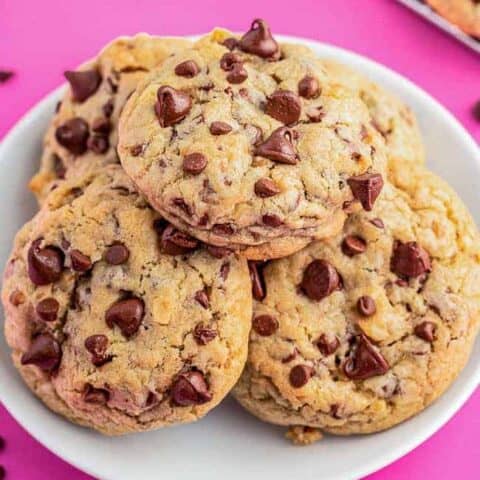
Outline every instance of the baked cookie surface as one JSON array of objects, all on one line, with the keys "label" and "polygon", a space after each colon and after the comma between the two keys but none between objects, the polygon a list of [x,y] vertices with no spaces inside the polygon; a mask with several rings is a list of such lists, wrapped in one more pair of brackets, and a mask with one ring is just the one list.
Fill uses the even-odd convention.
[{"label": "baked cookie surface", "polygon": [[442,16],[459,27],[464,32],[480,40],[480,2],[477,0],[425,0],[428,5],[429,5]]},{"label": "baked cookie surface", "polygon": [[119,434],[198,420],[218,404],[237,381],[245,362],[251,318],[250,280],[246,261],[217,250],[214,256],[198,246],[198,241],[176,230],[153,211],[138,193],[119,165],[111,165],[93,173],[63,181],[47,198],[41,211],[18,233],[12,254],[5,271],[2,296],[6,316],[5,331],[15,364],[31,389],[53,410],[76,422],[109,434]]},{"label": "baked cookie surface", "polygon": [[380,189],[386,165],[384,140],[370,124],[368,110],[358,96],[330,79],[321,62],[303,47],[277,44],[263,21],[257,21],[241,40],[233,38],[230,33],[217,30],[198,41],[193,47],[168,58],[159,70],[142,83],[126,104],[120,121],[118,151],[123,167],[152,205],[173,224],[206,243],[242,250],[248,258],[269,258],[287,255],[316,238],[337,233],[344,219],[342,207],[362,191],[369,191],[368,198],[361,198],[368,209]]},{"label": "baked cookie surface", "polygon": [[303,425],[338,434],[370,433],[390,427],[421,411],[445,391],[466,363],[478,329],[480,308],[480,247],[477,229],[467,210],[449,186],[425,169],[411,169],[411,180],[408,189],[386,185],[372,212],[353,213],[346,222],[343,232],[334,238],[315,242],[290,257],[270,262],[263,267],[252,265],[255,301],[247,366],[233,394],[245,408],[263,420],[286,426]]},{"label": "baked cookie surface", "polygon": [[154,37],[144,34],[140,34],[134,37],[122,37],[115,40],[105,47],[94,60],[85,64],[77,71],[68,71],[65,75],[69,83],[68,89],[58,106],[57,110],[44,138],[44,148],[39,171],[31,180],[30,187],[41,203],[46,194],[60,181],[72,175],[80,175],[89,169],[112,163],[119,163],[116,153],[118,118],[127,99],[149,71],[161,64],[163,60],[173,53],[192,44],[188,40],[177,38],[168,38]]}]

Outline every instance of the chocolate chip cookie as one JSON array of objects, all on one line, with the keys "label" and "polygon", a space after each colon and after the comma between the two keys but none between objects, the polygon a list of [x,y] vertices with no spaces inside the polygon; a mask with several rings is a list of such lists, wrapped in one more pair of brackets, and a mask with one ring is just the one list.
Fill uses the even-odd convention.
[{"label": "chocolate chip cookie", "polygon": [[354,212],[347,221],[341,234],[329,239],[315,242],[292,256],[263,265],[251,264],[255,303],[247,366],[233,393],[244,407],[263,420],[286,426],[303,425],[338,434],[370,433],[390,427],[421,411],[445,391],[466,363],[478,328],[480,316],[480,245],[478,231],[465,207],[448,185],[421,167],[412,167],[410,186],[400,189],[387,183],[372,212]]},{"label": "chocolate chip cookie", "polygon": [[425,0],[427,4],[431,6],[436,11],[447,20],[458,26],[464,32],[480,40],[480,0]]},{"label": "chocolate chip cookie", "polygon": [[64,72],[69,85],[44,138],[44,147],[39,172],[31,179],[30,187],[41,203],[45,196],[59,181],[73,174],[80,175],[90,168],[111,163],[118,163],[116,152],[118,118],[125,102],[140,81],[150,70],[159,65],[169,55],[190,45],[189,41],[178,38],[160,38],[143,34],[133,37],[122,37],[114,41],[102,50],[96,59],[84,65],[77,71]]},{"label": "chocolate chip cookie", "polygon": [[39,213],[19,232],[5,273],[2,296],[6,317],[5,331],[15,364],[31,389],[53,410],[80,424],[111,434],[148,430],[162,426],[194,421],[202,417],[222,400],[238,379],[246,359],[251,316],[250,278],[246,261],[220,249],[203,249],[198,241],[177,230],[156,213],[138,193],[119,165],[109,165],[100,170],[62,182],[48,197]]},{"label": "chocolate chip cookie", "polygon": [[178,228],[209,244],[243,251],[247,258],[261,259],[279,257],[296,251],[314,238],[321,238],[338,232],[344,220],[344,209],[356,199],[369,211],[382,187],[386,161],[384,139],[370,123],[369,113],[359,96],[331,79],[320,61],[302,47],[286,46],[276,43],[264,21],[256,20],[242,38],[233,37],[231,33],[217,30],[198,41],[191,49],[186,49],[166,59],[161,68],[141,83],[126,105],[120,119],[118,151],[123,167],[154,208]]},{"label": "chocolate chip cookie", "polygon": [[364,102],[370,113],[372,126],[384,137],[387,148],[387,154],[389,177],[396,181],[408,181],[409,171],[408,165],[415,164],[425,164],[425,154],[423,142],[417,120],[412,110],[398,98],[361,74],[340,63],[325,59],[323,62],[330,75],[347,88],[351,88]]}]

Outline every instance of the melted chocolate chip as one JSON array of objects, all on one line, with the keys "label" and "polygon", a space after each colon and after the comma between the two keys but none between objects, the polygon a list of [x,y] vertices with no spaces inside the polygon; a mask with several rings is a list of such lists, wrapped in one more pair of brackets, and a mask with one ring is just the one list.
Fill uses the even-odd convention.
[{"label": "melted chocolate chip", "polygon": [[89,136],[89,128],[87,123],[81,117],[75,117],[69,120],[68,120],[57,128],[55,132],[55,137],[59,144],[75,155],[82,155],[87,149],[87,143]]},{"label": "melted chocolate chip", "polygon": [[369,296],[361,296],[357,301],[357,310],[359,314],[365,317],[369,317],[375,314],[376,312],[376,306],[375,302],[373,298]]},{"label": "melted chocolate chip", "polygon": [[278,328],[279,324],[276,318],[271,315],[264,314],[255,317],[252,322],[252,327],[255,332],[262,336],[269,336],[273,334]]},{"label": "melted chocolate chip", "polygon": [[322,334],[317,341],[316,344],[318,348],[323,355],[328,356],[332,354],[337,350],[340,345],[340,343],[337,337],[332,335]]},{"label": "melted chocolate chip", "polygon": [[198,245],[198,240],[197,240],[185,233],[178,230],[171,225],[168,225],[163,232],[160,239],[160,245],[163,253],[170,255],[180,255],[189,253],[196,249]]},{"label": "melted chocolate chip", "polygon": [[420,338],[427,342],[432,343],[435,338],[436,324],[429,321],[425,321],[415,326],[414,331],[415,335]]},{"label": "melted chocolate chip", "polygon": [[252,286],[252,295],[255,300],[260,301],[264,299],[266,295],[266,287],[263,275],[263,269],[261,265],[257,262],[253,261],[248,261],[248,264]]},{"label": "melted chocolate chip", "polygon": [[227,134],[232,131],[232,127],[227,123],[220,121],[215,121],[213,122],[212,122],[209,129],[211,134],[216,136],[223,135]]},{"label": "melted chocolate chip", "polygon": [[221,69],[228,72],[232,71],[235,67],[237,65],[242,65],[243,63],[242,59],[241,58],[238,54],[228,52],[230,53],[226,53],[221,57],[220,61],[220,65]]},{"label": "melted chocolate chip", "polygon": [[60,344],[49,334],[44,333],[34,338],[27,352],[22,355],[21,360],[21,365],[34,365],[46,372],[52,372],[57,369],[60,363],[62,354]]},{"label": "melted chocolate chip", "polygon": [[239,84],[244,82],[248,77],[248,73],[246,69],[244,68],[243,64],[237,63],[238,64],[234,64],[233,68],[228,73],[226,77],[227,81],[232,84]]},{"label": "melted chocolate chip", "polygon": [[193,335],[195,340],[197,344],[201,345],[205,345],[215,339],[217,335],[217,331],[211,328],[204,325],[202,321],[196,325]]},{"label": "melted chocolate chip", "polygon": [[353,195],[361,204],[364,210],[368,211],[372,210],[373,206],[383,187],[384,182],[382,176],[379,174],[365,174],[353,177],[350,177],[347,181],[352,191]]},{"label": "melted chocolate chip", "polygon": [[54,298],[50,297],[42,300],[37,304],[35,310],[37,315],[41,320],[46,321],[54,321],[56,320],[59,308],[59,302]]},{"label": "melted chocolate chip", "polygon": [[102,80],[100,73],[94,69],[95,70],[75,71],[66,71],[64,74],[70,85],[72,93],[72,97],[74,101],[81,103],[83,102],[96,92]]},{"label": "melted chocolate chip", "polygon": [[90,136],[87,142],[87,146],[89,150],[96,154],[103,154],[107,152],[110,147],[110,145],[108,137],[101,135],[94,135]]},{"label": "melted chocolate chip", "polygon": [[300,364],[293,367],[290,372],[289,377],[290,384],[295,388],[300,388],[307,384],[310,379],[314,374],[313,368],[307,365]]},{"label": "melted chocolate chip", "polygon": [[212,245],[205,245],[205,248],[209,254],[215,258],[220,259],[225,257],[231,254],[232,252],[233,251],[225,247],[216,246]]},{"label": "melted chocolate chip", "polygon": [[114,104],[113,99],[109,99],[102,107],[102,111],[105,116],[105,117],[110,118],[113,112],[114,108]]},{"label": "melted chocolate chip", "polygon": [[261,198],[266,198],[274,196],[280,193],[280,189],[271,179],[267,178],[262,178],[257,181],[254,186],[254,191],[257,196]]},{"label": "melted chocolate chip", "polygon": [[279,163],[294,165],[296,164],[298,160],[293,143],[293,131],[286,127],[280,127],[273,132],[267,140],[257,146],[255,150],[255,155],[260,156]]},{"label": "melted chocolate chip", "polygon": [[70,253],[70,258],[73,271],[82,272],[86,272],[92,267],[92,263],[90,257],[84,254],[78,250],[72,250]]},{"label": "melted chocolate chip", "polygon": [[344,239],[341,246],[343,253],[348,256],[352,257],[359,254],[365,252],[367,246],[366,241],[362,238],[358,236],[352,235],[347,235]]},{"label": "melted chocolate chip", "polygon": [[385,226],[383,221],[382,219],[377,217],[371,220],[370,221],[371,224],[380,229],[384,229]]},{"label": "melted chocolate chip", "polygon": [[125,263],[129,259],[130,251],[126,246],[121,243],[115,243],[108,248],[105,253],[105,260],[108,264],[113,265],[119,265]]},{"label": "melted chocolate chip", "polygon": [[40,248],[41,240],[40,238],[32,243],[27,255],[28,269],[28,274],[31,281],[36,285],[46,285],[57,281],[60,279],[62,271],[64,258],[62,252],[58,248],[50,246]]},{"label": "melted chocolate chip", "polygon": [[423,274],[431,271],[431,261],[428,252],[424,249],[416,242],[412,241],[407,243],[395,242],[391,262],[391,270],[399,276],[412,277],[417,277]]},{"label": "melted chocolate chip", "polygon": [[157,101],[155,105],[155,111],[161,127],[169,127],[179,122],[184,119],[191,109],[192,105],[192,100],[188,94],[180,91],[168,86],[161,86],[157,93]]},{"label": "melted chocolate chip", "polygon": [[235,49],[238,46],[239,42],[236,38],[232,37],[229,37],[222,42],[222,45],[226,47],[227,49],[231,51]]},{"label": "melted chocolate chip", "polygon": [[201,153],[195,152],[186,155],[183,160],[183,165],[182,165],[184,172],[193,175],[197,175],[201,173],[205,169],[207,165],[207,160],[206,156]]},{"label": "melted chocolate chip", "polygon": [[213,233],[218,234],[216,235],[228,236],[232,235],[234,232],[234,227],[230,224],[214,224],[212,228]]},{"label": "melted chocolate chip", "polygon": [[364,380],[376,376],[385,374],[389,370],[389,365],[380,352],[376,350],[367,338],[362,334],[359,339],[359,342],[352,356],[347,359],[343,367],[344,372],[347,377],[353,380]]},{"label": "melted chocolate chip", "polygon": [[209,309],[209,298],[208,293],[204,290],[200,290],[196,292],[194,297],[197,302],[205,309]]},{"label": "melted chocolate chip", "polygon": [[112,328],[116,325],[119,327],[122,333],[126,338],[130,338],[132,336],[138,331],[144,315],[144,302],[139,298],[134,297],[123,300],[120,300],[110,306],[105,315],[105,319],[108,326]]},{"label": "melted chocolate chip", "polygon": [[301,113],[301,103],[299,97],[293,92],[286,90],[277,90],[268,98],[265,107],[265,113],[273,118],[286,125],[290,125],[297,122],[299,120]]},{"label": "melted chocolate chip", "polygon": [[171,396],[174,404],[181,406],[187,406],[203,404],[211,400],[212,396],[208,390],[208,386],[202,373],[197,371],[191,371],[179,374],[171,389]]},{"label": "melted chocolate chip", "polygon": [[109,119],[105,117],[98,117],[93,120],[92,125],[91,127],[93,132],[103,135],[108,135],[110,132],[112,127],[111,123]]},{"label": "melted chocolate chip", "polygon": [[105,335],[101,334],[91,335],[85,340],[84,345],[87,351],[91,353],[91,360],[94,365],[98,367],[103,365],[108,362],[112,360],[112,357],[106,354],[107,349],[109,344],[108,339]]},{"label": "melted chocolate chip", "polygon": [[298,86],[298,92],[300,96],[309,99],[316,98],[319,94],[320,90],[318,80],[314,77],[307,75],[299,81]]},{"label": "melted chocolate chip", "polygon": [[267,226],[270,227],[274,228],[278,227],[283,224],[283,221],[278,215],[274,214],[264,214],[262,217],[262,223]]},{"label": "melted chocolate chip", "polygon": [[248,53],[256,55],[262,58],[267,58],[276,57],[279,52],[279,47],[271,33],[268,25],[263,19],[256,19],[252,22],[250,30],[243,35],[239,42],[240,49]]},{"label": "melted chocolate chip", "polygon": [[340,278],[335,268],[328,262],[324,260],[313,260],[307,267],[304,272],[302,281],[300,285],[301,288],[307,296],[309,298],[316,301],[319,301],[328,296],[340,286]]},{"label": "melted chocolate chip", "polygon": [[88,382],[85,386],[83,394],[83,398],[85,402],[89,403],[106,404],[109,400],[110,395],[108,390],[101,388],[96,388],[91,385]]},{"label": "melted chocolate chip", "polygon": [[200,68],[196,62],[192,60],[187,60],[177,65],[174,70],[176,75],[188,78],[192,78],[196,76],[200,72]]},{"label": "melted chocolate chip", "polygon": [[65,177],[66,172],[66,168],[61,157],[55,154],[52,154],[52,159],[53,167],[56,177],[60,179],[64,179]]},{"label": "melted chocolate chip", "polygon": [[10,294],[9,299],[10,303],[14,306],[18,306],[24,303],[26,299],[24,293],[19,290],[15,290]]}]

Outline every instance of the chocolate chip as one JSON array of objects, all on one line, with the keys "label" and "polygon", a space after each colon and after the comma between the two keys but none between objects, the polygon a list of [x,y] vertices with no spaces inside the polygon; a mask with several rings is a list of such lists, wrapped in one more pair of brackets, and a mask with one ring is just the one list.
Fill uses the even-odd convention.
[{"label": "chocolate chip", "polygon": [[265,113],[279,121],[287,125],[293,124],[299,120],[301,113],[301,103],[299,97],[294,92],[287,90],[277,90],[268,98],[265,107]]},{"label": "chocolate chip", "polygon": [[322,334],[317,341],[316,344],[318,348],[323,355],[328,356],[332,354],[337,350],[340,345],[340,343],[337,337],[333,335]]},{"label": "chocolate chip", "polygon": [[82,272],[86,272],[92,267],[92,263],[90,257],[84,254],[80,251],[75,249],[70,252],[70,258],[73,271]]},{"label": "chocolate chip", "polygon": [[264,214],[262,217],[262,223],[267,226],[270,227],[274,228],[278,227],[283,224],[282,220],[278,215],[274,214]]},{"label": "chocolate chip", "polygon": [[295,388],[300,388],[307,384],[310,378],[314,375],[314,371],[312,367],[305,365],[300,364],[293,367],[290,372],[289,377],[290,384]]},{"label": "chocolate chip", "polygon": [[376,227],[380,229],[384,229],[385,226],[383,221],[382,219],[377,217],[371,220],[370,219],[370,223],[374,225]]},{"label": "chocolate chip", "polygon": [[82,118],[74,117],[58,127],[55,132],[55,137],[59,144],[75,155],[82,155],[87,149],[87,143],[89,135],[89,128],[87,123]]},{"label": "chocolate chip", "polygon": [[266,295],[266,287],[263,275],[263,270],[259,263],[254,261],[248,261],[249,272],[252,285],[252,295],[255,300],[260,301],[264,299]]},{"label": "chocolate chip", "polygon": [[352,257],[359,254],[365,252],[367,246],[366,241],[362,238],[358,236],[352,235],[347,235],[344,239],[341,246],[343,253],[348,256]]},{"label": "chocolate chip", "polygon": [[226,47],[227,49],[231,51],[238,47],[239,42],[236,38],[232,37],[229,37],[222,42],[222,45]]},{"label": "chocolate chip", "polygon": [[205,245],[205,248],[209,254],[218,259],[224,258],[232,253],[232,250],[229,249],[225,247],[216,246],[212,245]]},{"label": "chocolate chip", "polygon": [[110,146],[109,142],[108,137],[101,135],[95,135],[88,138],[87,145],[89,150],[96,154],[103,154],[107,152]]},{"label": "chocolate chip", "polygon": [[389,365],[380,352],[376,350],[370,342],[364,335],[360,335],[358,344],[352,356],[347,359],[343,367],[344,372],[347,377],[353,380],[364,380],[379,375],[385,374],[389,370]]},{"label": "chocolate chip", "polygon": [[207,160],[206,156],[201,153],[195,152],[186,155],[183,160],[183,165],[182,165],[184,172],[194,175],[198,175],[206,168],[207,164]]},{"label": "chocolate chip", "polygon": [[124,244],[120,243],[115,243],[108,248],[105,253],[105,260],[108,264],[113,265],[119,265],[125,263],[129,258],[130,253],[128,248]]},{"label": "chocolate chip", "polygon": [[309,298],[313,300],[319,301],[328,296],[340,286],[340,278],[335,268],[328,262],[324,260],[313,260],[307,267],[304,272],[302,281],[300,287]]},{"label": "chocolate chip", "polygon": [[190,372],[181,373],[177,378],[171,389],[171,395],[174,404],[181,406],[187,406],[203,404],[211,400],[212,396],[208,390],[208,386],[202,373],[197,371],[188,371]]},{"label": "chocolate chip", "polygon": [[267,178],[262,178],[257,181],[254,186],[254,190],[255,194],[261,198],[266,198],[274,196],[280,193],[280,189],[271,179]]},{"label": "chocolate chip", "polygon": [[53,167],[56,177],[60,179],[64,179],[65,177],[66,172],[66,168],[64,164],[62,159],[57,155],[56,154],[52,154],[51,158],[52,158]]},{"label": "chocolate chip", "polygon": [[105,355],[109,344],[107,336],[102,334],[98,334],[96,335],[91,335],[85,340],[84,345],[87,351],[91,353],[92,357],[91,358],[92,363],[96,366],[99,367],[112,360],[112,356]]},{"label": "chocolate chip", "polygon": [[106,404],[109,400],[109,394],[108,390],[101,388],[94,388],[91,384],[87,383],[84,388],[83,397],[84,401],[88,403]]},{"label": "chocolate chip", "polygon": [[27,365],[31,364],[36,366],[46,372],[51,372],[57,369],[60,363],[62,354],[60,344],[50,334],[44,333],[34,338],[28,350],[21,356],[21,365]]},{"label": "chocolate chip", "polygon": [[140,155],[143,151],[144,146],[140,144],[139,144],[132,146],[130,149],[130,154],[134,157],[136,157]]},{"label": "chocolate chip", "polygon": [[309,99],[316,98],[319,94],[319,84],[317,79],[311,76],[307,75],[299,81],[298,86],[298,92],[300,96]]},{"label": "chocolate chip", "polygon": [[472,109],[472,113],[475,119],[479,121],[480,121],[480,100],[474,104],[474,105]]},{"label": "chocolate chip", "polygon": [[162,252],[168,255],[180,255],[189,253],[196,249],[198,245],[198,240],[197,240],[185,233],[178,230],[171,225],[168,225],[163,232],[160,239],[160,244]]},{"label": "chocolate chip", "polygon": [[228,262],[224,262],[226,263],[223,263],[220,269],[220,276],[223,281],[225,281],[228,277],[230,270],[230,263]]},{"label": "chocolate chip", "polygon": [[161,127],[169,127],[179,122],[184,119],[191,109],[192,105],[192,100],[188,94],[180,91],[168,86],[163,86],[158,89],[157,96],[157,101],[155,105],[155,111]]},{"label": "chocolate chip", "polygon": [[15,290],[10,294],[9,299],[10,303],[14,306],[18,306],[24,303],[26,299],[24,293],[19,290]]},{"label": "chocolate chip", "polygon": [[425,321],[415,326],[414,331],[415,335],[420,338],[427,342],[432,343],[435,338],[436,324],[429,321]]},{"label": "chocolate chip", "polygon": [[232,71],[235,67],[237,65],[242,65],[243,63],[242,59],[241,58],[238,54],[228,52],[230,53],[226,53],[221,57],[220,61],[220,65],[221,69],[228,72]]},{"label": "chocolate chip", "polygon": [[28,274],[31,281],[36,285],[46,285],[57,281],[60,279],[62,271],[64,258],[62,252],[58,248],[50,246],[40,248],[41,239],[33,241],[27,255],[28,269]]},{"label": "chocolate chip", "polygon": [[192,60],[187,60],[177,65],[174,70],[176,75],[188,78],[192,78],[196,76],[200,72],[200,68],[196,62]]},{"label": "chocolate chip", "polygon": [[234,84],[239,84],[244,82],[248,77],[248,73],[244,67],[243,64],[235,64],[232,69],[227,75],[226,78],[229,83]]},{"label": "chocolate chip", "polygon": [[41,320],[48,321],[54,321],[56,320],[59,308],[59,302],[54,298],[49,297],[42,300],[37,304],[35,309],[36,313]]},{"label": "chocolate chip", "polygon": [[84,102],[87,99],[97,90],[102,80],[99,72],[95,68],[94,70],[76,71],[66,71],[64,74],[71,87],[73,100],[80,103]]},{"label": "chocolate chip", "polygon": [[423,274],[431,271],[431,261],[428,252],[424,249],[415,241],[405,243],[399,242],[395,242],[391,261],[391,270],[399,276],[412,277],[417,277]]},{"label": "chocolate chip", "polygon": [[213,233],[217,235],[228,236],[233,234],[234,232],[234,227],[230,224],[214,224],[212,228]]},{"label": "chocolate chip", "polygon": [[359,314],[365,317],[369,317],[375,314],[376,312],[376,306],[375,302],[373,298],[369,296],[361,296],[357,301],[357,310]]},{"label": "chocolate chip", "polygon": [[172,200],[172,204],[177,207],[181,209],[186,215],[190,216],[193,214],[192,209],[185,201],[183,198],[175,198],[173,199]]},{"label": "chocolate chip", "polygon": [[351,189],[355,199],[359,200],[364,210],[368,211],[372,210],[374,204],[383,187],[384,182],[382,176],[379,174],[364,174],[354,177],[350,177],[347,181]]},{"label": "chocolate chip", "polygon": [[144,302],[139,298],[134,297],[123,300],[120,300],[110,306],[105,315],[105,319],[108,326],[112,328],[116,325],[119,327],[124,337],[128,338],[134,335],[138,331],[144,315]]},{"label": "chocolate chip", "polygon": [[208,294],[204,289],[196,292],[194,297],[197,302],[205,309],[209,309],[209,299]]},{"label": "chocolate chip", "polygon": [[227,134],[232,131],[232,127],[227,123],[220,121],[216,121],[212,122],[209,129],[211,134],[217,136]]},{"label": "chocolate chip", "polygon": [[14,76],[14,72],[13,71],[5,70],[0,70],[0,83],[5,83],[9,80]]},{"label": "chocolate chip", "polygon": [[271,315],[264,314],[255,317],[252,322],[252,327],[255,332],[262,336],[269,336],[273,334],[278,328],[279,324],[276,318]]},{"label": "chocolate chip", "polygon": [[271,34],[268,24],[263,19],[256,19],[252,22],[250,30],[243,35],[239,42],[239,47],[245,52],[256,55],[262,58],[267,58],[277,56],[279,52],[279,48],[277,43]]},{"label": "chocolate chip", "polygon": [[204,325],[202,321],[200,323],[196,325],[193,335],[195,340],[197,344],[201,345],[205,345],[217,337],[217,331]]},{"label": "chocolate chip", "polygon": [[102,111],[104,115],[108,118],[110,118],[113,112],[114,108],[114,106],[113,99],[109,99],[102,107]]},{"label": "chocolate chip", "polygon": [[294,146],[293,145],[293,131],[286,127],[280,127],[273,132],[268,139],[256,147],[255,151],[255,155],[260,156],[279,163],[294,165],[298,161]]},{"label": "chocolate chip", "polygon": [[110,132],[112,127],[111,123],[109,119],[105,117],[98,117],[93,120],[92,125],[91,127],[94,132],[97,133],[104,135],[108,135]]}]

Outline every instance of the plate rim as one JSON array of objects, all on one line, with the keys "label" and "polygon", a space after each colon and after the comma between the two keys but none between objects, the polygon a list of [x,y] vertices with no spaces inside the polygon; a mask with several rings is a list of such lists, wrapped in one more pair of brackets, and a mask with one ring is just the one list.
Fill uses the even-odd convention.
[{"label": "plate rim", "polygon": [[[340,61],[350,66],[359,67],[361,71],[369,70],[368,76],[373,71],[381,77],[390,78],[394,83],[399,81],[412,97],[428,103],[431,108],[444,118],[468,149],[472,150],[472,157],[480,166],[480,151],[473,137],[448,110],[427,92],[407,78],[388,67],[378,62],[360,54],[341,47],[309,38],[279,34],[274,36],[282,42],[293,43],[298,43],[326,51],[324,58],[334,57],[336,53],[341,55]],[[385,467],[406,455],[427,440],[448,422],[468,400],[480,383],[480,361],[475,370],[455,398],[442,412],[438,417],[427,426],[414,438],[407,439],[400,445],[382,456],[365,462],[362,467],[350,472],[347,478],[355,478],[364,477]],[[52,453],[79,470],[96,478],[98,473],[94,471],[94,467],[78,460],[65,446],[59,445],[36,429],[34,424],[26,425],[22,418],[22,407],[17,407],[14,402],[4,401],[7,396],[0,388],[0,401],[8,412],[24,430]],[[20,139],[23,133],[47,106],[57,100],[66,88],[64,83],[45,95],[33,106],[23,114],[17,122],[11,127],[0,141],[0,166],[6,157],[5,152]],[[181,37],[194,40],[205,34],[193,34]],[[471,355],[469,362],[473,359]]]}]

